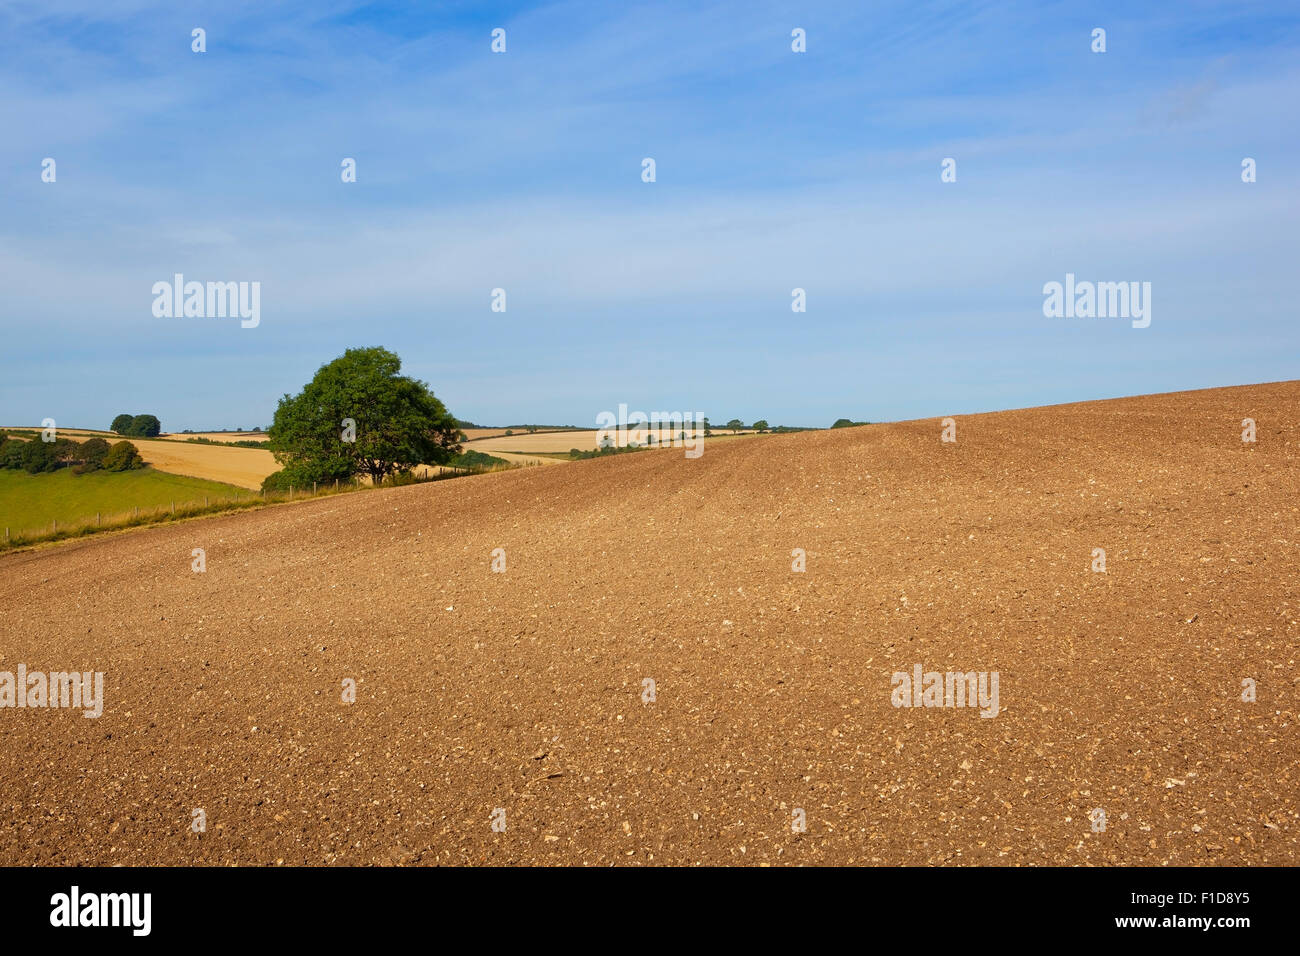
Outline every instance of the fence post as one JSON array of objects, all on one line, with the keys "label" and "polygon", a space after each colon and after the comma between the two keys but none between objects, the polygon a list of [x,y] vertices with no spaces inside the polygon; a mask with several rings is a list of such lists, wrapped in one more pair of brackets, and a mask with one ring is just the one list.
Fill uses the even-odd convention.
[{"label": "fence post", "polygon": [[57,534],[57,519],[53,519],[53,533]]},{"label": "fence post", "polygon": [[100,512],[97,512],[96,517],[96,525],[99,526],[101,522],[101,517]]},{"label": "fence post", "polygon": [[171,512],[173,516],[175,512],[175,505],[174,501],[175,500],[171,501]]},{"label": "fence post", "polygon": [[314,479],[313,484],[313,497],[317,492],[317,483]]},{"label": "fence post", "polygon": [[294,486],[291,484],[289,491],[289,494],[290,500],[293,496],[294,490]]}]

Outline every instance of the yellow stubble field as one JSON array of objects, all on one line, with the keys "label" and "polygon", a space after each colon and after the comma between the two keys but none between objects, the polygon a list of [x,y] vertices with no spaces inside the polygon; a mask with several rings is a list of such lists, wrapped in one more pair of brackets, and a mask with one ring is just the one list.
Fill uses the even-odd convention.
[{"label": "yellow stubble field", "polygon": [[174,441],[137,439],[132,440],[146,463],[161,471],[218,481],[256,490],[261,488],[262,479],[281,468],[269,450]]},{"label": "yellow stubble field", "polygon": [[[111,432],[61,427],[57,434],[80,441],[93,437],[100,437],[112,443],[126,439],[136,446],[145,462],[159,471],[222,482],[258,491],[263,479],[280,468],[270,451],[259,449],[160,439],[124,438]],[[40,430],[38,426],[17,426],[25,430]]]}]

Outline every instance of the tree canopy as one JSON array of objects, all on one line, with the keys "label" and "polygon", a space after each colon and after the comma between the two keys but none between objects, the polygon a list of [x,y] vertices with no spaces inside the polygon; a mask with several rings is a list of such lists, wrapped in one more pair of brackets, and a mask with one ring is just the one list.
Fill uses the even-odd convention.
[{"label": "tree canopy", "polygon": [[343,355],[323,366],[297,396],[284,395],[277,408],[266,445],[285,469],[279,480],[306,483],[368,475],[377,483],[388,476],[409,471],[420,464],[444,464],[460,451],[458,423],[423,381],[400,375],[401,358],[384,348],[349,348]]},{"label": "tree canopy", "polygon": [[161,432],[161,423],[156,416],[149,414],[143,414],[132,417],[131,434],[137,437],[157,437]]},{"label": "tree canopy", "polygon": [[139,454],[135,445],[127,441],[119,441],[111,446],[103,457],[101,466],[104,470],[112,472],[120,472],[143,467],[145,463]]},{"label": "tree canopy", "polygon": [[157,437],[161,432],[161,424],[159,419],[151,414],[132,415],[124,413],[116,416],[112,421],[111,430],[118,435],[132,437]]}]

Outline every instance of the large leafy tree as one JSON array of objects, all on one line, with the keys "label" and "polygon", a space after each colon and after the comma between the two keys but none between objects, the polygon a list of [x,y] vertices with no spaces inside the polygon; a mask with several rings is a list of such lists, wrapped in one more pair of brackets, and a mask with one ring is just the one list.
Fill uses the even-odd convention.
[{"label": "large leafy tree", "polygon": [[128,441],[120,441],[113,444],[106,453],[102,461],[102,468],[107,471],[114,472],[121,472],[144,467],[144,462],[135,445]]},{"label": "large leafy tree", "polygon": [[100,466],[111,446],[104,438],[93,437],[81,444],[80,452],[82,461],[93,468]]},{"label": "large leafy tree", "polygon": [[29,474],[36,474],[55,471],[60,466],[54,450],[54,443],[48,443],[38,440],[32,440],[25,443],[22,452],[22,466]]},{"label": "large leafy tree", "polygon": [[113,419],[111,430],[119,435],[131,437],[157,437],[161,432],[161,424],[159,419],[152,414],[132,415],[123,413]]},{"label": "large leafy tree", "polygon": [[156,416],[149,414],[134,415],[130,427],[129,434],[135,437],[157,437],[161,432],[161,422]]},{"label": "large leafy tree", "polygon": [[[347,350],[344,355],[321,367],[299,395],[282,397],[268,433],[267,447],[285,468],[285,477],[302,482],[368,475],[377,483],[389,475],[409,471],[419,464],[444,464],[460,451],[458,422],[423,382],[400,374],[401,360],[396,354],[378,347]],[[349,419],[355,422],[355,436],[343,423]]]}]

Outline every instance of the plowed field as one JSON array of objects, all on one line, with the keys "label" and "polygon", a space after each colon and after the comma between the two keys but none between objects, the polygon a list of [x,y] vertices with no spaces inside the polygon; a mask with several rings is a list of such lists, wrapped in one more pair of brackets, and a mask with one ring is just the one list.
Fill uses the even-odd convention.
[{"label": "plowed field", "polygon": [[[0,556],[0,671],[103,670],[106,702],[97,720],[68,709],[0,709],[0,864],[510,864],[1298,864],[1300,753],[1296,728],[1300,631],[1300,382],[957,417],[957,443],[941,443],[938,419],[709,444],[697,461],[669,449],[315,500]],[[998,715],[986,719],[974,708],[893,706],[893,674],[924,670],[998,673]],[[1240,440],[1245,417],[1258,421],[1258,441]],[[206,549],[206,572],[192,571],[192,548]],[[792,572],[792,550],[806,551],[806,572]],[[206,833],[192,832],[193,810],[206,811]],[[495,548],[505,549],[505,573],[490,570]],[[356,702],[342,701],[344,680],[357,681]]]}]

